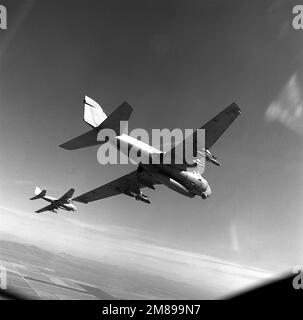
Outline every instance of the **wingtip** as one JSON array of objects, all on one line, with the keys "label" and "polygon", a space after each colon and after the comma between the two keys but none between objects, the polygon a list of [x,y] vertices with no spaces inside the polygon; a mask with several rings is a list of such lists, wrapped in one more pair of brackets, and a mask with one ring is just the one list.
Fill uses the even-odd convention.
[{"label": "wingtip", "polygon": [[128,108],[131,113],[134,109],[133,108],[127,101],[123,101],[122,104],[123,106]]},{"label": "wingtip", "polygon": [[65,145],[65,143],[61,144],[57,146],[63,149],[67,149]]},{"label": "wingtip", "polygon": [[242,111],[241,110],[237,103],[233,102],[229,107],[233,110],[232,111],[238,114],[241,114]]},{"label": "wingtip", "polygon": [[58,145],[59,147],[65,150],[74,150],[72,148],[68,147],[68,144],[67,143],[63,143],[63,144]]}]

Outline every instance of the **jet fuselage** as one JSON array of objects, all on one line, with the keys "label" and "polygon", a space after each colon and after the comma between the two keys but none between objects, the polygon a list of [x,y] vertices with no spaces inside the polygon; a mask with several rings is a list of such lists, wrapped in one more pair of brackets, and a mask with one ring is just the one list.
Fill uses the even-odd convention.
[{"label": "jet fuselage", "polygon": [[55,205],[58,209],[62,209],[67,211],[71,211],[75,212],[77,209],[77,207],[70,201],[72,200],[68,200],[64,203],[56,201],[59,199],[49,196],[45,196],[41,198]]},{"label": "jet fuselage", "polygon": [[166,164],[142,164],[138,163],[138,153],[140,153],[142,158],[149,159],[162,154],[162,152],[154,147],[144,142],[127,135],[123,134],[114,138],[118,141],[108,141],[115,146],[119,145],[119,150],[129,157],[135,163],[139,164],[138,173],[141,167],[151,173],[156,180],[171,189],[181,194],[191,198],[197,195],[205,199],[211,195],[211,189],[207,181],[200,173],[195,171],[181,170],[177,166]]}]

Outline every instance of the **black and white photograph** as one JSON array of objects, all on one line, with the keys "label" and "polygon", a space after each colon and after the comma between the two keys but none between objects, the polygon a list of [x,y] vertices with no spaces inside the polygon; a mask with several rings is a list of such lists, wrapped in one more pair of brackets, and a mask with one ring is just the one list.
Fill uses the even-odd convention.
[{"label": "black and white photograph", "polygon": [[[143,314],[201,316],[202,300],[237,300],[245,297],[254,299],[276,286],[276,292],[302,295],[303,287],[303,2],[287,0],[74,0],[0,0],[0,300],[107,300],[98,305],[100,320],[113,315],[130,318]],[[138,307],[118,308],[124,301],[148,301],[150,307],[143,310]]]}]

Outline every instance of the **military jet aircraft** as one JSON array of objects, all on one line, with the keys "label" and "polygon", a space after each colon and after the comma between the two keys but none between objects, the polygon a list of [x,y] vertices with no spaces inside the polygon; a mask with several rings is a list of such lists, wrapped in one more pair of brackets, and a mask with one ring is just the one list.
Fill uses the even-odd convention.
[{"label": "military jet aircraft", "polygon": [[[146,203],[150,203],[148,196],[142,193],[141,189],[146,187],[154,189],[156,184],[163,184],[169,188],[187,197],[192,198],[196,196],[201,196],[203,200],[211,196],[212,191],[207,181],[196,168],[202,164],[200,160],[203,156],[206,161],[218,166],[221,165],[217,158],[210,152],[210,149],[241,112],[239,108],[234,102],[222,111],[200,128],[205,130],[205,145],[202,147],[197,145],[197,130],[193,131],[192,137],[194,152],[198,156],[190,162],[192,163],[185,162],[180,164],[173,160],[174,156],[175,146],[168,152],[164,152],[137,139],[123,133],[118,134],[114,137],[118,142],[119,150],[127,153],[132,148],[141,153],[145,154],[152,159],[158,156],[159,164],[145,164],[139,163],[136,170],[104,185],[81,195],[72,200],[85,203],[121,194],[124,194]],[[118,132],[120,121],[128,121],[133,109],[127,102],[124,102],[108,116],[97,102],[86,96],[84,100],[84,121],[88,123],[93,129],[59,146],[65,149],[73,150],[95,145],[98,145],[112,141],[98,141],[97,136],[101,129],[110,128]],[[169,165],[164,161],[168,154],[171,156],[172,161]],[[186,139],[179,143],[185,144]]]},{"label": "military jet aircraft", "polygon": [[62,197],[58,198],[59,199],[50,196],[46,196],[46,190],[42,190],[38,187],[36,187],[35,190],[35,196],[31,198],[30,199],[30,200],[43,199],[48,202],[50,202],[50,205],[48,205],[34,212],[39,213],[41,213],[46,211],[50,211],[56,213],[57,213],[57,209],[63,209],[63,210],[75,212],[77,209],[75,205],[73,204],[71,199],[73,195],[75,190],[72,188],[63,195]]}]

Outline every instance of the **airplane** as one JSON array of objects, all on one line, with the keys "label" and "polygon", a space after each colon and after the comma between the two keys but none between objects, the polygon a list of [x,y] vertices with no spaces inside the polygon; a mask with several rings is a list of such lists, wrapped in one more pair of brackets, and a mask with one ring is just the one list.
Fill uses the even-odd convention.
[{"label": "airplane", "polygon": [[[167,152],[164,152],[132,137],[123,133],[118,130],[120,121],[128,121],[133,109],[127,102],[124,102],[108,116],[105,113],[99,104],[89,97],[85,96],[84,101],[84,121],[92,127],[91,130],[75,138],[60,145],[63,149],[74,150],[90,146],[103,144],[111,141],[109,139],[104,141],[98,141],[97,136],[101,129],[109,128],[119,132],[114,138],[119,142],[116,146],[129,157],[128,151],[133,148],[139,152],[146,154],[149,158],[160,157],[160,164],[145,164],[139,163],[137,169],[117,179],[74,198],[73,200],[78,202],[87,203],[101,199],[117,195],[122,194],[132,197],[139,201],[150,203],[149,197],[140,190],[146,187],[151,189],[155,189],[155,185],[162,184],[179,193],[190,198],[201,196],[202,200],[210,197],[212,192],[208,182],[196,168],[203,165],[200,160],[203,156],[206,161],[218,166],[222,165],[215,156],[210,152],[211,148],[236,118],[240,115],[241,111],[235,102],[231,104],[200,128],[205,130],[205,144],[204,149],[197,145],[197,130],[193,131],[192,137],[193,141],[194,153],[196,152],[197,158],[193,159],[191,163],[185,162],[180,164],[175,161],[174,154],[176,146]],[[172,161],[169,165],[162,160],[170,154]],[[181,143],[185,144],[185,138]]]},{"label": "airplane", "polygon": [[36,187],[35,190],[35,196],[31,198],[30,199],[30,200],[43,199],[51,203],[51,204],[36,211],[34,212],[39,213],[41,213],[46,211],[50,211],[56,213],[57,213],[57,209],[63,209],[63,210],[75,212],[78,208],[73,204],[71,199],[73,195],[75,190],[72,188],[63,195],[62,197],[58,198],[59,199],[50,196],[46,196],[46,190],[42,190],[38,187]]}]

